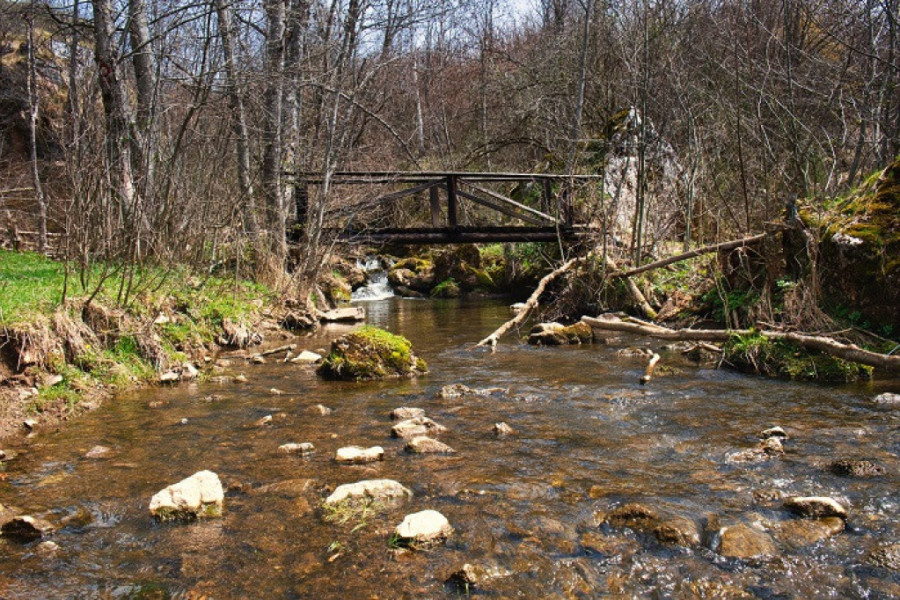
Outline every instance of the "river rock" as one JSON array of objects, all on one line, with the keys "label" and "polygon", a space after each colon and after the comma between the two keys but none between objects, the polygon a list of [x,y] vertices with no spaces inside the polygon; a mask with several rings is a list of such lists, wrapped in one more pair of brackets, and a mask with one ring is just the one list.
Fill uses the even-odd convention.
[{"label": "river rock", "polygon": [[260,354],[256,354],[251,357],[249,361],[253,364],[260,365],[267,363],[265,357]]},{"label": "river rock", "polygon": [[802,517],[812,518],[829,517],[839,517],[842,519],[846,519],[848,515],[847,509],[834,499],[829,497],[791,497],[786,499],[783,504],[786,509]]},{"label": "river rock", "polygon": [[179,520],[188,520],[198,518],[218,517],[222,515],[224,500],[224,491],[218,476],[211,471],[203,470],[189,477],[160,491],[151,498],[149,509],[151,514],[160,521]]},{"label": "river rock", "polygon": [[362,307],[346,307],[330,310],[321,314],[320,319],[325,322],[351,322],[364,321],[366,316],[365,311]]},{"label": "river rock", "polygon": [[527,308],[527,304],[520,302],[513,304],[509,306],[510,313],[516,315],[520,313]]},{"label": "river rock", "polygon": [[405,451],[416,454],[450,454],[455,453],[455,450],[446,444],[426,436],[416,436],[406,442]]},{"label": "river rock", "polygon": [[101,445],[97,445],[92,447],[89,451],[85,453],[84,457],[90,459],[99,459],[109,457],[112,452],[111,448]]},{"label": "river rock", "polygon": [[293,455],[307,456],[315,452],[315,448],[313,444],[309,442],[304,442],[302,443],[287,443],[279,446],[278,450],[283,453]]},{"label": "river rock", "polygon": [[332,342],[330,351],[316,371],[318,375],[326,379],[359,381],[403,377],[413,377],[427,373],[427,364],[413,353],[411,343],[406,338],[372,326],[366,325],[340,337]]},{"label": "river rock", "polygon": [[459,398],[468,395],[484,397],[494,395],[501,395],[507,393],[508,389],[496,387],[490,388],[471,388],[462,384],[457,383],[448,385],[442,387],[438,395],[442,399],[446,400]]},{"label": "river rock", "polygon": [[5,537],[21,543],[27,543],[47,536],[53,533],[56,528],[46,520],[26,515],[15,517],[3,524],[0,530],[0,534]]},{"label": "river rock", "polygon": [[867,562],[872,565],[888,569],[895,572],[900,572],[900,543],[893,543],[880,546],[871,552],[867,558]]},{"label": "river rock", "polygon": [[660,518],[657,512],[651,508],[639,503],[627,503],[616,508],[607,513],[603,521],[610,526],[616,528],[621,528],[626,527],[637,530],[649,532],[655,528],[660,522]]},{"label": "river rock", "polygon": [[55,555],[60,550],[60,546],[52,541],[48,540],[39,543],[35,548],[38,554],[45,557],[51,557]]},{"label": "river rock", "polygon": [[829,470],[833,473],[841,476],[865,478],[866,477],[877,477],[885,474],[885,468],[869,460],[853,459],[840,459],[833,462],[829,465]]},{"label": "river rock", "polygon": [[452,528],[444,515],[434,510],[424,510],[419,512],[407,515],[395,530],[395,536],[400,544],[410,546],[419,546],[433,544],[446,539],[452,532]]},{"label": "river rock", "polygon": [[307,408],[307,411],[321,416],[326,416],[332,413],[334,410],[321,404],[317,404]]},{"label": "river rock", "polygon": [[696,523],[691,519],[679,516],[675,516],[663,520],[653,529],[653,533],[657,540],[661,543],[669,545],[687,547],[698,546],[701,541],[700,532]]},{"label": "river rock", "polygon": [[377,480],[366,480],[341,485],[330,495],[325,499],[324,504],[332,506],[348,500],[398,500],[412,498],[412,492],[396,481],[388,479],[379,479]]},{"label": "river rock", "polygon": [[169,370],[159,375],[158,382],[162,384],[170,384],[177,383],[180,379],[180,374],[173,370]]},{"label": "river rock", "polygon": [[528,343],[534,345],[563,345],[589,343],[593,340],[593,330],[588,324],[579,321],[569,326],[565,326],[559,323],[540,323],[534,326],[531,331],[528,338]]},{"label": "river rock", "polygon": [[421,408],[409,407],[400,407],[393,409],[389,417],[393,420],[402,420],[411,419],[425,416],[425,410]]},{"label": "river rock", "polygon": [[776,546],[771,536],[764,532],[760,531],[745,524],[736,525],[723,527],[719,532],[719,542],[717,551],[720,555],[731,558],[744,559],[773,556],[776,552]]},{"label": "river rock", "polygon": [[357,464],[379,461],[384,460],[384,449],[380,446],[374,446],[369,448],[365,448],[358,446],[341,447],[336,451],[335,460],[340,463]]},{"label": "river rock", "polygon": [[304,350],[295,357],[291,358],[289,362],[296,364],[308,364],[315,363],[322,359],[322,356],[319,354],[308,350]]},{"label": "river rock", "polygon": [[403,420],[392,427],[391,432],[392,437],[397,438],[410,438],[425,435],[436,435],[447,431],[446,427],[439,424],[427,417],[422,416],[414,418]]},{"label": "river rock", "polygon": [[654,353],[651,349],[642,347],[629,347],[627,348],[623,348],[616,351],[616,356],[626,358],[650,358]]},{"label": "river rock", "polygon": [[515,432],[511,426],[504,422],[494,423],[492,430],[495,435],[500,436],[505,436],[514,434]]},{"label": "river rock", "polygon": [[764,440],[771,438],[778,438],[785,442],[789,437],[783,428],[779,426],[775,426],[760,432],[759,437]]},{"label": "river rock", "polygon": [[266,415],[255,421],[253,425],[256,427],[261,427],[266,426],[271,424],[273,420],[273,415]]},{"label": "river rock", "polygon": [[895,405],[900,404],[900,394],[896,393],[882,393],[875,397],[872,401],[878,404]]},{"label": "river rock", "polygon": [[458,586],[464,590],[464,591],[471,587],[481,587],[493,580],[510,576],[512,574],[509,570],[496,566],[490,566],[478,564],[465,563],[457,570],[452,573],[447,579],[447,583]]},{"label": "river rock", "polygon": [[726,461],[732,463],[761,462],[781,457],[784,453],[784,449],[779,437],[770,437],[761,441],[756,447],[732,453],[727,456]]},{"label": "river rock", "polygon": [[843,531],[845,524],[843,519],[836,517],[826,517],[821,519],[803,519],[786,521],[778,524],[774,531],[776,538],[783,544],[792,548],[799,548],[813,544],[838,534]]}]

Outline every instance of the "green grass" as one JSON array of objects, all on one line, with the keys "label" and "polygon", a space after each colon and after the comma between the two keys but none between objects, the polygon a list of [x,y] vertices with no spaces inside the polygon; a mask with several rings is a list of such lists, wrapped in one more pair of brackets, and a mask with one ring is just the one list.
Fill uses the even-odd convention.
[{"label": "green grass", "polygon": [[17,324],[30,321],[43,314],[50,313],[59,303],[62,297],[64,269],[62,264],[37,254],[28,252],[21,253],[0,249],[0,321],[4,324]]}]

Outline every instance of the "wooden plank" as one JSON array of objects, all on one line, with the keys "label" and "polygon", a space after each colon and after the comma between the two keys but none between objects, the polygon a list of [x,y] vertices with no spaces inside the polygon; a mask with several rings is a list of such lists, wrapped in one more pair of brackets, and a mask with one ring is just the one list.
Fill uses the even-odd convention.
[{"label": "wooden plank", "polygon": [[440,184],[438,182],[431,181],[409,188],[386,194],[382,196],[353,205],[339,208],[329,211],[329,215],[347,214],[374,207],[384,202],[396,200],[419,193]]},{"label": "wooden plank", "polygon": [[439,186],[434,186],[430,188],[430,194],[429,198],[430,202],[432,226],[436,228],[440,228],[441,222],[440,202],[439,193]]},{"label": "wooden plank", "polygon": [[352,232],[331,230],[326,231],[328,236],[344,243],[371,243],[436,244],[530,242],[555,242],[561,237],[565,239],[575,239],[600,233],[594,228],[579,227],[573,228],[559,228],[555,227],[474,227],[442,228],[436,229],[427,227],[365,230]]},{"label": "wooden plank", "polygon": [[457,193],[457,181],[455,176],[449,175],[446,179],[446,185],[448,200],[448,226],[455,229],[458,225],[457,206],[458,202]]},{"label": "wooden plank", "polygon": [[501,202],[508,204],[538,217],[551,223],[556,223],[556,219],[550,215],[527,206],[491,190],[463,181],[472,188]]},{"label": "wooden plank", "polygon": [[[521,173],[499,172],[495,173],[454,171],[444,172],[432,171],[410,172],[370,171],[340,171],[332,174],[331,180],[334,184],[417,183],[430,180],[445,179],[451,176],[461,179],[483,182],[512,181],[536,181],[541,179],[587,181],[601,179],[601,175],[568,175],[537,173]],[[321,184],[325,177],[319,172],[285,172],[283,176],[300,180],[312,184]]]}]

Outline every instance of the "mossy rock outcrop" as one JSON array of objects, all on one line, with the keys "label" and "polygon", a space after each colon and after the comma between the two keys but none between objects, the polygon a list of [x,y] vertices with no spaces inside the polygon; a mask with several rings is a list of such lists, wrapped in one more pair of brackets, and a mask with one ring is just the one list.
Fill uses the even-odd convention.
[{"label": "mossy rock outcrop", "polygon": [[794,380],[829,382],[852,382],[871,379],[872,367],[844,360],[821,352],[809,351],[782,340],[771,340],[761,336],[733,336],[723,347],[725,361],[741,371]]},{"label": "mossy rock outcrop", "polygon": [[872,176],[855,191],[841,201],[820,220],[813,216],[811,212],[801,211],[801,215],[808,224],[819,225],[824,233],[821,242],[821,278],[824,294],[838,305],[876,324],[891,327],[894,332],[900,331],[900,159],[879,173]]},{"label": "mossy rock outcrop", "polygon": [[565,326],[559,323],[540,323],[534,326],[529,335],[528,339],[528,343],[534,345],[564,345],[590,343],[593,341],[593,331],[591,327],[585,323],[581,322],[577,322],[569,326]]},{"label": "mossy rock outcrop", "polygon": [[406,288],[427,295],[439,280],[435,276],[433,263],[425,258],[415,257],[410,257],[399,261],[391,268],[388,274],[388,280],[393,288]]},{"label": "mossy rock outcrop", "polygon": [[339,338],[332,343],[331,350],[317,370],[318,375],[326,379],[355,381],[416,376],[427,372],[426,362],[413,354],[409,340],[376,327],[367,325]]}]

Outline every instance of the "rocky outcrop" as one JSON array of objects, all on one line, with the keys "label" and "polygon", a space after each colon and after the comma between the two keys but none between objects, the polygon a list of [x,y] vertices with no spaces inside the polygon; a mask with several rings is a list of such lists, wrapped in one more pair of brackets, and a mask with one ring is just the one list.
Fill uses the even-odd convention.
[{"label": "rocky outcrop", "polygon": [[427,417],[423,416],[405,420],[398,423],[392,427],[391,432],[392,437],[397,438],[412,438],[417,436],[430,435],[436,435],[447,431],[446,427],[439,424]]},{"label": "rocky outcrop", "polygon": [[847,509],[836,500],[829,497],[820,496],[818,497],[793,497],[787,498],[784,502],[784,507],[793,513],[802,517],[811,518],[834,517],[838,517],[842,519],[846,519],[848,515]]},{"label": "rocky outcrop", "polygon": [[371,380],[395,377],[410,377],[426,373],[428,368],[425,362],[413,354],[410,342],[405,338],[371,326],[365,326],[355,331],[340,337],[332,343],[331,350],[317,370],[319,375],[327,379],[354,380]]},{"label": "rocky outcrop", "polygon": [[424,436],[416,436],[406,442],[405,449],[407,452],[415,454],[452,454],[456,451],[446,444],[437,440]]},{"label": "rocky outcrop", "polygon": [[452,528],[446,517],[437,511],[433,510],[424,510],[406,516],[400,524],[395,528],[395,536],[398,543],[405,546],[420,547],[431,545],[444,540],[452,534]]},{"label": "rocky outcrop", "polygon": [[149,509],[151,514],[158,520],[163,521],[218,517],[222,514],[224,502],[224,492],[221,482],[216,474],[205,469],[189,477],[160,491],[151,498]]},{"label": "rocky outcrop", "polygon": [[531,331],[528,338],[528,343],[534,345],[562,345],[591,343],[593,340],[593,329],[586,323],[580,321],[569,326],[565,326],[559,323],[540,323],[534,326]]},{"label": "rocky outcrop", "polygon": [[413,494],[410,490],[396,481],[388,479],[379,479],[377,480],[366,480],[341,485],[324,501],[325,505],[332,506],[348,501],[393,501],[411,498]]},{"label": "rocky outcrop", "polygon": [[380,446],[374,446],[369,448],[365,448],[358,446],[341,447],[336,451],[335,460],[340,463],[351,464],[359,464],[384,460],[384,449]]}]

